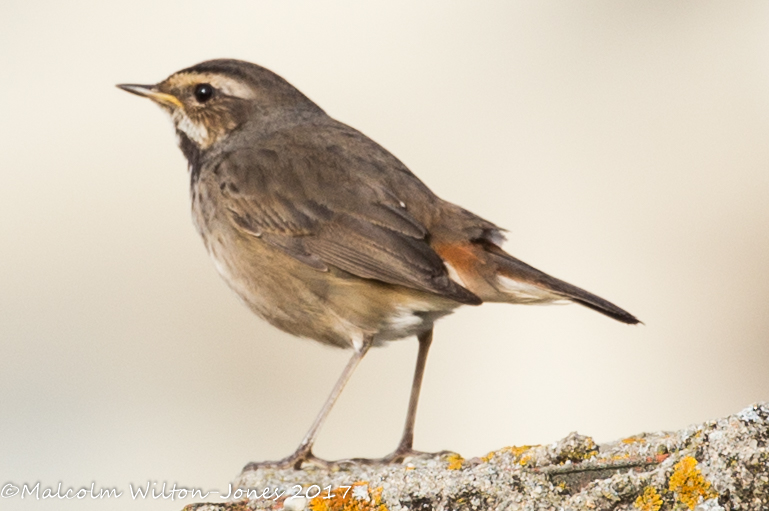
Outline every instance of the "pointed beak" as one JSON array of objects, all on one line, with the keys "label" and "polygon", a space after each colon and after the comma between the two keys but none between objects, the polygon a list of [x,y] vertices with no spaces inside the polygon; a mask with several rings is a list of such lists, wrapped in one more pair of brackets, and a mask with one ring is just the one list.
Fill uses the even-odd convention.
[{"label": "pointed beak", "polygon": [[118,84],[117,87],[128,92],[144,97],[148,98],[159,104],[176,108],[183,108],[182,103],[173,95],[158,91],[155,85],[122,84]]}]

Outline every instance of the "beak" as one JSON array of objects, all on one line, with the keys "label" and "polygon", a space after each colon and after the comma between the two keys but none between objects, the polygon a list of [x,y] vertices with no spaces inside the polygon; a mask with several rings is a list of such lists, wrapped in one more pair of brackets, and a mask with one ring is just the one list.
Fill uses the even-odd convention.
[{"label": "beak", "polygon": [[177,108],[183,108],[182,103],[175,96],[158,91],[155,85],[122,84],[121,84],[118,84],[117,87],[128,92],[144,97],[148,98],[159,104]]}]

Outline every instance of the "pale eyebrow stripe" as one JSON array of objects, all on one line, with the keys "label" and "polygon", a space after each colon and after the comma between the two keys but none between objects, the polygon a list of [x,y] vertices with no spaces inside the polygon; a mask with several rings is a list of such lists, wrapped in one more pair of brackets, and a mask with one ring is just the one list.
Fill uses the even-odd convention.
[{"label": "pale eyebrow stripe", "polygon": [[183,87],[199,83],[209,83],[215,88],[219,90],[226,95],[236,97],[243,99],[254,99],[255,96],[253,90],[237,79],[226,76],[210,73],[182,73],[171,78],[171,82],[176,86]]}]

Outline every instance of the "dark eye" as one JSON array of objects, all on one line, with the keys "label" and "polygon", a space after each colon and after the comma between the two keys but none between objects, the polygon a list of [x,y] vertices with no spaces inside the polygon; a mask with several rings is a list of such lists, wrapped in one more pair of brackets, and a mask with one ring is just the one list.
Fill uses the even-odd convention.
[{"label": "dark eye", "polygon": [[199,103],[204,103],[209,100],[210,100],[214,92],[214,88],[210,84],[206,83],[202,83],[196,85],[194,92],[194,96]]}]

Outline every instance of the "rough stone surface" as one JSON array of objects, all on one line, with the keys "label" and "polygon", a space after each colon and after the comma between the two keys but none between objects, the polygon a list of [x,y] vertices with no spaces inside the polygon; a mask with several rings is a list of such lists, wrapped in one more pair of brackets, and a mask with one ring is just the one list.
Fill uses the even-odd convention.
[{"label": "rough stone surface", "polygon": [[[553,445],[505,447],[482,458],[465,460],[456,454],[446,453],[408,459],[401,465],[379,466],[347,465],[332,471],[309,467],[302,470],[256,470],[243,472],[233,484],[252,495],[226,504],[192,504],[184,509],[199,511],[246,511],[255,509],[333,511],[522,510],[633,510],[648,511],[671,510],[720,511],[739,510],[769,510],[769,403],[760,403],[747,408],[737,414],[670,433],[646,433],[598,446],[590,438],[574,433]],[[287,492],[275,501],[275,490]]]}]

